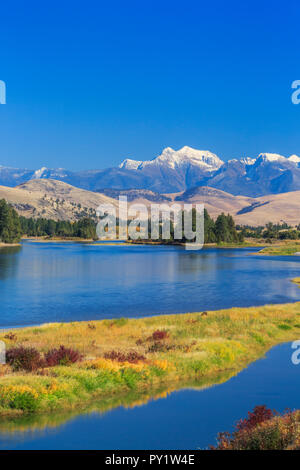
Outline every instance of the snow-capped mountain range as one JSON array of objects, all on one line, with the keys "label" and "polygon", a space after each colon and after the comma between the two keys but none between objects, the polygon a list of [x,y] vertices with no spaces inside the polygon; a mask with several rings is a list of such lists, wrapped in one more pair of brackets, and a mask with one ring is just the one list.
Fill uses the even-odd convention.
[{"label": "snow-capped mountain range", "polygon": [[173,169],[180,169],[189,166],[196,166],[206,171],[210,172],[220,168],[224,162],[216,155],[208,151],[197,150],[186,146],[177,151],[176,151],[169,147],[163,150],[162,154],[152,160],[146,161],[137,161],[129,159],[124,160],[119,166],[119,168],[127,169],[144,170],[147,168],[161,167],[167,167]]},{"label": "snow-capped mountain range", "polygon": [[77,187],[94,191],[100,191],[107,188],[116,190],[139,189],[149,190],[161,193],[171,193],[184,191],[197,186],[207,186],[223,190],[232,194],[255,197],[292,191],[300,190],[300,157],[296,155],[286,157],[278,154],[270,153],[261,153],[255,158],[245,157],[224,162],[212,152],[199,150],[186,146],[176,151],[169,147],[163,150],[162,154],[151,160],[145,161],[126,159],[117,167],[100,170],[93,170],[74,172],[64,169],[51,169],[44,167],[37,170],[15,169],[0,166],[0,185],[12,187],[33,179],[53,179],[65,182]]}]

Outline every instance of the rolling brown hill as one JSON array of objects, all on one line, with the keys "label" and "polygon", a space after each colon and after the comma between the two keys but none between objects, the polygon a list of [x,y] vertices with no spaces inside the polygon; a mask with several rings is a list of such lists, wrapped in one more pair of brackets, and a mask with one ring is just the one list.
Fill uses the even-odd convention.
[{"label": "rolling brown hill", "polygon": [[293,226],[300,224],[300,191],[296,191],[253,198],[242,196],[234,196],[228,193],[214,188],[204,187],[197,187],[182,193],[173,194],[173,200],[196,204],[204,203],[206,208],[213,218],[222,212],[233,214],[235,220],[238,224],[255,226],[264,225],[268,222],[279,223],[285,222]]},{"label": "rolling brown hill", "polygon": [[59,181],[53,180],[35,179],[14,188],[0,186],[0,199],[4,198],[15,208],[20,215],[37,218],[38,217],[51,218],[57,220],[77,220],[84,216],[95,217],[95,210],[101,204],[110,203],[117,207],[117,201],[102,194],[92,192],[80,189]]},{"label": "rolling brown hill", "polygon": [[[264,225],[268,222],[278,223],[285,222],[291,225],[298,225],[300,221],[300,191],[265,196],[257,198],[253,198],[242,196],[234,196],[226,192],[213,188],[203,186],[194,188],[184,192],[162,195],[142,190],[129,191],[129,203],[143,203],[149,205],[155,203],[199,204],[203,203],[213,219],[223,212],[232,214],[237,223],[245,225]],[[118,191],[111,193],[113,197],[98,193],[80,189],[63,182],[49,179],[35,179],[14,188],[0,186],[0,199],[4,198],[15,207],[19,214],[28,217],[39,217],[52,218],[58,220],[77,220],[84,216],[95,216],[95,210],[101,204],[109,203],[118,208]],[[122,191],[124,196],[127,191]]]}]

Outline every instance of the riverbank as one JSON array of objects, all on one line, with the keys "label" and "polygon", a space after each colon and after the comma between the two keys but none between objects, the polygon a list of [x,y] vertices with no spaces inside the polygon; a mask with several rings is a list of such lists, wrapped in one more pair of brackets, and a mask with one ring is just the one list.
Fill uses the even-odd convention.
[{"label": "riverbank", "polygon": [[28,241],[38,243],[55,243],[60,242],[58,243],[64,242],[68,243],[81,242],[85,242],[89,243],[94,242],[96,241],[92,239],[88,239],[77,237],[72,237],[68,238],[62,237],[53,237],[44,236],[40,237],[22,237],[22,241]]},{"label": "riverbank", "polygon": [[[103,240],[85,239],[77,237],[64,238],[62,237],[46,237],[23,237],[22,240],[37,243],[74,243],[76,242],[81,243],[112,245],[118,245],[116,246],[125,245],[131,246],[138,245],[165,246],[185,246],[185,243],[178,241],[172,241],[168,242],[148,240],[125,240],[123,241],[118,239],[114,240],[106,239],[108,240]],[[256,248],[265,247],[269,245],[263,241],[259,242],[252,241],[246,241],[242,243],[227,243],[223,242],[219,243],[210,243],[204,244],[204,248]]]},{"label": "riverbank", "polygon": [[[205,248],[260,248],[268,246],[273,246],[269,244],[264,240],[260,240],[250,239],[243,242],[231,243],[224,242],[216,243],[206,243],[202,246]],[[161,246],[159,245],[168,246],[185,246],[186,244],[185,242],[177,241],[168,241],[138,240],[128,240],[126,243],[134,245],[142,245]]]},{"label": "riverbank", "polygon": [[294,241],[294,242],[287,243],[283,244],[278,244],[271,246],[266,247],[261,250],[258,254],[262,255],[279,256],[287,256],[300,255],[300,240],[298,243]]},{"label": "riverbank", "polygon": [[20,246],[20,243],[4,243],[0,242],[0,249],[2,248],[15,247]]},{"label": "riverbank", "polygon": [[[247,308],[235,308],[213,312],[160,316],[137,319],[123,319],[55,324],[47,324],[37,327],[18,329],[0,333],[0,339],[6,343],[7,351],[22,346],[38,351],[44,362],[35,364],[34,370],[26,372],[20,368],[20,361],[9,365],[0,366],[1,383],[0,388],[0,416],[17,416],[26,413],[49,413],[71,409],[83,408],[93,400],[104,400],[110,397],[118,398],[132,392],[138,395],[157,387],[189,381],[212,384],[219,382],[221,373],[235,374],[260,357],[274,345],[299,338],[300,324],[300,302],[292,304],[275,305]],[[79,354],[75,358],[81,356],[81,360],[73,363],[64,356],[57,366],[58,350],[61,344]],[[52,359],[45,363],[49,350]]]}]

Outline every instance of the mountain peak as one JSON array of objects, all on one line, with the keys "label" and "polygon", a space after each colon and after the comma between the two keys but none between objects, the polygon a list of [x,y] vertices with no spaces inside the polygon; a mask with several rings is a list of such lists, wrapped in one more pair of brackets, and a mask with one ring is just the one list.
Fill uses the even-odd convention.
[{"label": "mountain peak", "polygon": [[139,165],[143,163],[142,161],[138,161],[131,159],[128,158],[124,160],[119,166],[120,169],[125,169],[134,170],[138,169]]},{"label": "mountain peak", "polygon": [[188,146],[185,146],[177,151],[169,147],[165,148],[161,154],[157,157],[150,161],[142,162],[141,168],[148,167],[154,165],[165,166],[169,167],[173,169],[183,167],[190,165],[200,167],[205,171],[212,171],[218,169],[223,163],[223,161],[219,159],[219,157],[211,152],[206,150],[199,150],[192,148]]},{"label": "mountain peak", "polygon": [[289,161],[296,163],[300,163],[300,157],[294,154],[295,155],[292,155],[289,157],[288,158]]},{"label": "mountain peak", "polygon": [[48,171],[47,167],[41,167],[41,168],[35,171],[32,177],[32,179],[38,179],[42,178],[45,173],[48,172]]},{"label": "mountain peak", "polygon": [[130,159],[124,160],[119,166],[121,169],[138,170],[150,169],[152,167],[167,167],[173,169],[182,167],[186,167],[189,165],[200,167],[204,171],[213,171],[219,168],[224,163],[218,156],[207,150],[198,150],[188,146],[185,146],[178,150],[168,147],[165,148],[160,155],[151,160],[143,161],[138,161]]},{"label": "mountain peak", "polygon": [[258,156],[257,160],[260,159],[264,161],[272,162],[277,161],[286,161],[286,157],[283,156],[279,154],[273,153],[262,153]]}]

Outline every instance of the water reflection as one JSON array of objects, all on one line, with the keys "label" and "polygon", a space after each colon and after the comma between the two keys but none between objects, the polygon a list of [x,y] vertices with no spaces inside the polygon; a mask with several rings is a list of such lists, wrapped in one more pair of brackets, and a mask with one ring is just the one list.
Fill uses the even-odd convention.
[{"label": "water reflection", "polygon": [[190,379],[183,382],[178,382],[167,384],[161,384],[155,388],[144,391],[130,391],[126,394],[117,397],[113,396],[91,401],[88,405],[69,410],[62,412],[52,412],[49,414],[31,414],[19,417],[1,417],[0,426],[0,446],[1,444],[1,435],[7,438],[11,435],[13,439],[18,438],[23,434],[32,437],[33,433],[37,436],[42,435],[44,430],[58,427],[79,415],[86,414],[96,414],[99,418],[114,409],[121,407],[128,410],[147,405],[149,403],[161,399],[167,398],[176,391],[181,390],[194,390],[198,391],[203,390],[218,384],[224,383],[238,373],[230,371],[225,371],[213,377],[209,378]]},{"label": "water reflection", "polygon": [[242,249],[220,249],[209,248],[196,253],[187,251],[183,247],[157,246],[123,246],[46,243],[40,244],[26,242],[22,249],[12,250],[10,254],[0,254],[1,272],[0,292],[1,302],[0,326],[17,326],[59,321],[86,320],[128,316],[139,316],[219,309],[235,306],[246,306],[270,303],[282,303],[300,300],[300,290],[288,280],[299,275],[300,267],[300,258],[280,257],[266,259],[262,257],[253,255],[256,250]]},{"label": "water reflection", "polygon": [[0,280],[4,280],[4,279],[15,276],[18,268],[19,259],[18,255],[21,250],[21,246],[17,246],[13,247],[0,247]]},{"label": "water reflection", "polygon": [[90,405],[77,416],[78,409],[62,414],[31,416],[11,422],[1,420],[0,447],[8,449],[188,449],[205,448],[214,443],[218,432],[230,430],[235,422],[246,415],[256,405],[263,404],[282,413],[286,408],[300,409],[299,389],[300,385],[300,366],[294,366],[291,361],[291,344],[282,344],[269,351],[266,358],[253,363],[237,375],[219,376],[219,385],[213,386],[209,383],[193,382],[160,388],[140,395],[133,392],[117,399],[112,397]]}]

